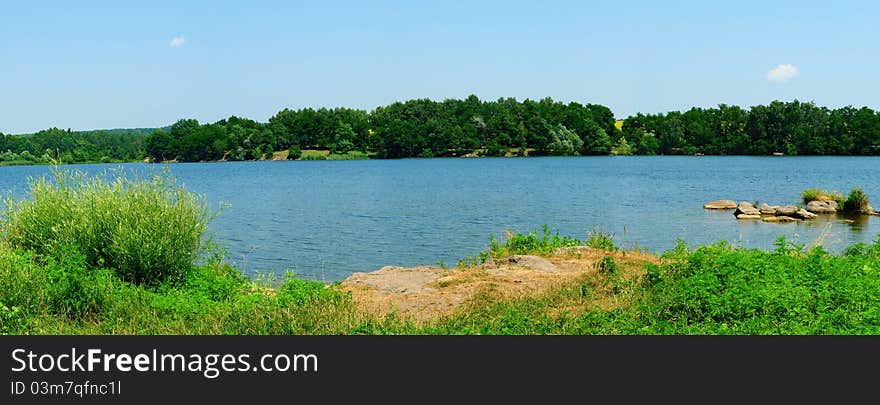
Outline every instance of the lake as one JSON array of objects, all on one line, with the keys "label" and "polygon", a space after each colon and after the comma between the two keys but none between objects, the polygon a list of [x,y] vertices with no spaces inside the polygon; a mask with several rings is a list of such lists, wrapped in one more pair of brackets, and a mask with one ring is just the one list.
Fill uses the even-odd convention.
[{"label": "lake", "polygon": [[[730,211],[711,211],[701,208],[706,201],[728,199],[781,205],[798,203],[802,189],[815,187],[845,192],[860,186],[877,205],[880,200],[880,157],[788,157],[642,156],[628,157],[451,158],[343,161],[288,161],[181,163],[167,165],[174,176],[190,190],[204,195],[213,207],[224,205],[221,214],[210,225],[211,236],[228,250],[228,261],[247,273],[293,271],[298,277],[335,282],[357,271],[373,271],[387,265],[406,266],[444,263],[452,267],[462,257],[474,255],[487,247],[490,234],[502,239],[506,231],[527,232],[547,224],[551,231],[584,239],[593,228],[612,233],[618,246],[637,247],[659,253],[673,247],[677,238],[692,246],[726,240],[737,245],[770,249],[780,235],[804,245],[819,241],[834,253],[855,242],[873,242],[880,233],[880,217],[864,217],[850,224],[835,216],[797,223],[776,224],[736,220]],[[48,174],[48,166],[0,166],[0,190],[24,198],[28,177]],[[161,170],[165,165],[130,163],[68,166],[91,173],[121,167],[128,171]]]}]

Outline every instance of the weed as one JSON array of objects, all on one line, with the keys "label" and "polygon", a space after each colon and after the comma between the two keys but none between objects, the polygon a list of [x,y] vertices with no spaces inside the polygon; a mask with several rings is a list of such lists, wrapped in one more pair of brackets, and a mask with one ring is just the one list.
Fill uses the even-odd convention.
[{"label": "weed", "polygon": [[596,262],[596,268],[600,274],[608,275],[612,275],[618,273],[619,271],[618,267],[614,260],[611,256],[604,256],[601,260]]},{"label": "weed", "polygon": [[588,234],[586,245],[592,248],[601,250],[614,251],[618,250],[613,241],[613,234],[602,231],[600,228],[596,228],[591,231]]}]

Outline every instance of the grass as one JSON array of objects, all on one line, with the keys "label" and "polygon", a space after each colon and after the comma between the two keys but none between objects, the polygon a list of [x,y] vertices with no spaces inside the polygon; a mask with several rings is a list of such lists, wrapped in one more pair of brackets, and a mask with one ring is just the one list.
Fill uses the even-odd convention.
[{"label": "grass", "polygon": [[166,173],[153,175],[146,179],[115,173],[113,179],[108,179],[108,174],[87,177],[83,173],[63,170],[54,165],[51,178],[41,177],[31,182],[28,199],[20,201],[6,200],[2,226],[7,241],[11,247],[31,251],[43,258],[56,259],[68,250],[78,252],[89,268],[112,268],[122,279],[138,283],[155,284],[182,279],[203,247],[203,235],[212,216],[203,198],[188,192]]},{"label": "grass", "polygon": [[360,160],[369,159],[370,155],[364,152],[358,151],[350,151],[343,154],[330,154],[327,156],[327,160]]},{"label": "grass", "polygon": [[[360,151],[352,151],[342,154],[333,154],[328,150],[308,150],[302,150],[302,154],[298,160],[362,160],[371,158],[372,154]],[[286,151],[282,153],[286,160]]]},{"label": "grass", "polygon": [[[597,229],[589,233],[586,242],[550,231],[547,226],[525,234],[509,234],[503,243],[490,237],[490,247],[478,257],[492,258],[515,254],[557,255],[559,248],[588,245],[598,254],[593,269],[536,294],[504,295],[487,286],[450,314],[423,321],[366,313],[340,284],[324,284],[288,275],[247,277],[223,261],[223,255],[200,244],[196,251],[171,246],[175,229],[161,227],[166,221],[184,229],[182,235],[202,235],[201,210],[186,223],[180,214],[200,205],[184,189],[166,178],[111,180],[62,175],[59,180],[32,180],[30,201],[13,202],[3,222],[0,243],[0,334],[502,334],[738,334],[742,335],[829,334],[880,334],[880,237],[872,244],[855,244],[836,256],[819,247],[809,248],[780,239],[772,251],[736,247],[724,241],[691,249],[682,242],[649,263],[620,259],[629,254],[614,246],[612,235]],[[113,257],[154,259],[167,254],[172,263],[185,262],[179,275],[155,280],[132,278],[124,268],[131,262]],[[154,264],[143,267],[149,275],[161,268]],[[75,224],[71,212],[85,217]]]},{"label": "grass", "polygon": [[838,203],[838,206],[843,206],[844,200],[844,195],[836,191],[831,192],[826,190],[815,188],[808,188],[802,192],[802,196],[801,197],[804,204],[807,204],[812,201],[834,201]]},{"label": "grass", "polygon": [[534,230],[526,234],[518,234],[508,233],[508,238],[504,244],[500,244],[492,236],[490,239],[490,253],[492,257],[497,258],[506,257],[512,255],[528,254],[541,255],[553,255],[558,248],[577,246],[582,244],[582,242],[574,238],[566,236],[560,236],[558,232],[551,233],[548,226],[544,225],[540,230]]},{"label": "grass", "polygon": [[313,150],[307,149],[303,150],[299,160],[326,160],[329,154],[329,150]]}]

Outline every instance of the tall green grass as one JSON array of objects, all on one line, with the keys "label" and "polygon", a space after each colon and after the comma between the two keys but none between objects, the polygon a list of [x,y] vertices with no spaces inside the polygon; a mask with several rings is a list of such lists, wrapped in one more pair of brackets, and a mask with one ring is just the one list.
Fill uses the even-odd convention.
[{"label": "tall green grass", "polygon": [[107,174],[88,177],[84,173],[60,169],[56,166],[52,168],[52,176],[39,178],[31,181],[27,199],[17,201],[10,198],[6,201],[2,226],[6,238],[11,247],[31,251],[42,257],[53,258],[68,249],[76,250],[89,268],[111,268],[124,280],[140,284],[157,285],[167,281],[176,282],[183,280],[204,246],[203,235],[213,214],[209,211],[203,197],[189,192],[166,173],[143,178],[118,173],[110,180]]},{"label": "tall green grass", "polygon": [[807,204],[812,201],[834,201],[838,203],[838,206],[843,206],[844,200],[844,196],[839,192],[835,191],[834,192],[816,188],[808,188],[802,192],[801,198],[804,204]]}]

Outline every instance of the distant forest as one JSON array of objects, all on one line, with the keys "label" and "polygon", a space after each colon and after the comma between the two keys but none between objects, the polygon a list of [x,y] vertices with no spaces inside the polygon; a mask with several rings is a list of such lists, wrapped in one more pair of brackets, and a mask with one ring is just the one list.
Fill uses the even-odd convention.
[{"label": "distant forest", "polygon": [[127,161],[149,159],[155,162],[170,160],[185,161],[246,160],[272,158],[275,151],[288,151],[288,158],[297,158],[305,150],[323,150],[342,155],[351,153],[378,158],[473,156],[616,155],[880,155],[880,113],[866,107],[847,107],[832,109],[798,101],[785,102],[777,101],[747,109],[723,104],[715,108],[692,108],[688,111],[629,116],[619,124],[610,108],[597,104],[564,103],[550,99],[516,101],[513,97],[484,102],[472,95],[463,100],[453,99],[438,101],[416,99],[378,107],[371,112],[349,108],[281,110],[265,123],[234,116],[212,123],[201,124],[195,119],[181,119],[169,127],[145,130],[108,130],[73,132],[53,128],[29,135],[0,135],[0,163],[58,160],[65,163]]}]

